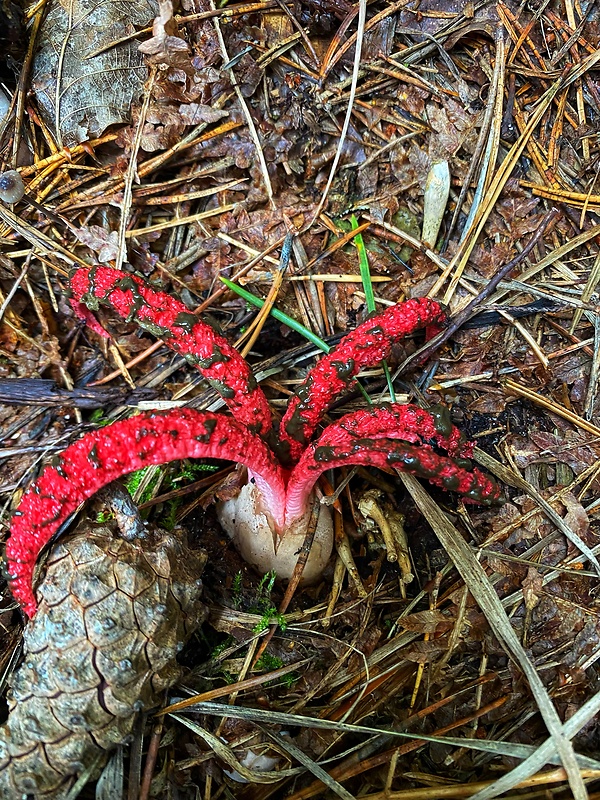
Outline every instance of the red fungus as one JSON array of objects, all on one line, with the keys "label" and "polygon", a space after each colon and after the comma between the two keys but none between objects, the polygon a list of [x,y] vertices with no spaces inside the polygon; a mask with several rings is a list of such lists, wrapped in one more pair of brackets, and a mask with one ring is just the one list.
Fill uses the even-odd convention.
[{"label": "red fungus", "polygon": [[[37,556],[44,545],[81,503],[104,485],[135,469],[183,458],[225,458],[248,467],[248,482],[237,499],[220,504],[223,523],[229,530],[246,514],[245,527],[257,536],[255,521],[260,517],[270,547],[284,539],[286,546],[270,552],[274,559],[285,548],[294,560],[309,521],[315,483],[322,471],[343,465],[357,464],[409,472],[486,505],[498,500],[499,490],[494,481],[469,465],[472,446],[450,422],[448,412],[435,407],[427,411],[412,405],[390,404],[348,414],[326,428],[314,443],[309,442],[333,399],[346,389],[359,370],[388,358],[393,342],[420,327],[439,325],[446,317],[439,304],[429,299],[410,300],[376,315],[343,338],[338,346],[312,369],[296,395],[290,400],[278,436],[296,466],[290,471],[284,469],[263,439],[273,432],[269,405],[244,359],[224,339],[168,295],[148,288],[141,279],[106,267],[78,268],[71,277],[75,307],[80,301],[95,310],[101,302],[160,337],[174,350],[182,354],[216,387],[235,416],[182,409],[161,413],[143,414],[89,433],[66,449],[26,492],[13,518],[6,551],[12,591],[30,617],[36,609],[31,582]],[[332,525],[327,513],[320,513],[322,562],[326,563],[332,542]],[[433,447],[444,449],[448,455],[440,455]]]},{"label": "red fungus", "polygon": [[139,326],[162,339],[166,345],[186,358],[211,384],[221,396],[236,418],[252,430],[265,435],[271,430],[272,420],[268,402],[262,390],[257,384],[250,367],[240,354],[208,324],[189,311],[185,305],[163,292],[156,291],[147,286],[141,278],[111,268],[98,266],[93,268],[78,268],[71,277],[71,288],[74,300],[94,310],[101,304],[108,306],[125,319],[136,321]]},{"label": "red fungus", "polygon": [[32,590],[32,576],[39,551],[82,502],[111,481],[140,468],[184,458],[215,458],[231,460],[247,466],[276,525],[281,528],[285,505],[283,472],[265,443],[242,423],[226,415],[177,408],[168,412],[141,414],[88,433],[61,453],[24,495],[12,520],[11,533],[6,546],[6,555],[13,594],[30,618],[35,613],[36,605]]},{"label": "red fungus", "polygon": [[333,427],[339,427],[357,438],[393,438],[416,444],[431,442],[447,451],[451,457],[460,457],[468,459],[472,456],[473,444],[466,441],[464,435],[451,423],[448,409],[441,406],[432,406],[428,411],[412,404],[389,403],[384,405],[362,410],[344,415],[334,426],[329,426],[326,431]]},{"label": "red fungus", "polygon": [[396,439],[386,435],[367,438],[359,437],[345,428],[343,418],[339,423],[329,425],[318,440],[308,446],[289,477],[286,493],[286,524],[295,518],[305,506],[315,483],[322,472],[341,466],[360,465],[411,473],[447,490],[455,491],[470,500],[487,505],[499,499],[499,489],[493,480],[476,469],[469,469],[453,458],[437,454],[430,445],[424,443],[416,444],[409,443],[404,439]]},{"label": "red fungus", "polygon": [[317,363],[289,403],[280,427],[280,440],[290,446],[290,457],[293,462],[298,460],[333,399],[346,390],[361,369],[376,365],[390,356],[392,346],[395,342],[420,328],[436,324],[445,319],[445,313],[438,303],[427,298],[420,298],[406,301],[373,316],[344,337],[334,349]]}]

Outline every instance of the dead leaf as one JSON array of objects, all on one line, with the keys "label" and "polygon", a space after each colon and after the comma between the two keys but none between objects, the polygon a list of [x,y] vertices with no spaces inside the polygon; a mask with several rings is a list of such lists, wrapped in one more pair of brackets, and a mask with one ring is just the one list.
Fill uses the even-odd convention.
[{"label": "dead leaf", "polygon": [[180,104],[179,111],[181,119],[185,124],[192,125],[197,125],[201,123],[213,123],[224,117],[229,115],[227,111],[217,110],[208,105],[196,103]]},{"label": "dead leaf", "polygon": [[565,521],[567,525],[581,537],[585,542],[589,529],[589,518],[587,513],[575,495],[571,492],[567,492],[560,498],[566,509]]},{"label": "dead leaf", "polygon": [[[42,117],[56,137],[59,146],[69,146],[98,136],[110,125],[128,120],[132,103],[142,92],[147,71],[135,40],[113,44],[135,32],[136,27],[146,27],[157,11],[156,0],[142,0],[133,4],[90,0],[70,0],[64,4],[54,0],[40,30],[39,48],[33,62],[31,83]],[[89,57],[100,50],[100,54]]]},{"label": "dead leaf", "polygon": [[183,39],[176,35],[178,27],[173,19],[173,7],[170,0],[159,0],[159,12],[154,21],[152,38],[139,45],[139,51],[149,56],[149,61],[156,64],[174,66],[177,59],[178,54],[189,52],[189,46]]},{"label": "dead leaf", "polygon": [[535,568],[530,567],[528,571],[527,577],[523,580],[522,587],[526,608],[532,610],[540,603],[540,594],[543,588],[543,580],[541,575]]},{"label": "dead leaf", "polygon": [[100,226],[92,225],[88,227],[83,227],[76,231],[78,239],[89,247],[93,251],[97,253],[97,259],[99,263],[106,263],[115,260],[118,248],[118,235],[116,231],[110,231]]},{"label": "dead leaf", "polygon": [[404,629],[426,634],[440,633],[441,631],[450,629],[453,625],[453,621],[440,611],[432,610],[417,612],[404,617],[399,621]]}]

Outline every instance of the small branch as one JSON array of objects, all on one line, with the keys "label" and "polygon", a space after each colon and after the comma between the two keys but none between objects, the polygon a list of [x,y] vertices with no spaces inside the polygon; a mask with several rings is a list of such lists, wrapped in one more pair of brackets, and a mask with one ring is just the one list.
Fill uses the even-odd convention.
[{"label": "small branch", "polygon": [[549,229],[555,224],[560,212],[554,208],[547,213],[539,227],[519,254],[500,269],[478,295],[469,302],[467,306],[450,319],[448,326],[440,333],[429,341],[425,346],[410,356],[400,365],[395,374],[395,378],[404,372],[415,363],[425,362],[431,358],[432,354],[478,312],[478,308],[490,297],[502,280],[508,277],[518,265],[523,262]]}]

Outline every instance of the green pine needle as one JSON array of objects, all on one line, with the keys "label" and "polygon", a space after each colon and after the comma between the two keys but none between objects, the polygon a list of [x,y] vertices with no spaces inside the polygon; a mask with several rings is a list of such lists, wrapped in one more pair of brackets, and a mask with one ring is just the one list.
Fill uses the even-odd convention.
[{"label": "green pine needle", "polygon": [[[357,234],[353,240],[358,252],[360,273],[365,295],[365,301],[368,313],[372,313],[376,311],[374,292],[370,272],[368,257],[362,234]],[[396,401],[395,392],[390,372],[386,362],[383,360],[382,364],[387,383],[390,396],[392,402]],[[351,218],[352,231],[358,228],[358,222],[354,214]]]},{"label": "green pine needle", "polygon": [[[330,346],[319,337],[300,323],[279,310],[272,308],[270,314],[277,320],[303,336],[309,341],[322,350],[326,354],[330,352]],[[223,276],[219,279],[231,290],[249,303],[260,309],[264,304],[264,301],[231,281]]]}]

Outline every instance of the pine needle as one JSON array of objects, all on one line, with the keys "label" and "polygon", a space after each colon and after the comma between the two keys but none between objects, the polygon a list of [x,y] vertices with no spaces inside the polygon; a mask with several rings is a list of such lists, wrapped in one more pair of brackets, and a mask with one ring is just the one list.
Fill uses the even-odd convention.
[{"label": "pine needle", "polygon": [[[295,320],[291,317],[275,308],[272,308],[270,313],[275,319],[284,324],[304,337],[324,352],[329,353],[331,348],[319,337],[303,325]],[[219,278],[229,289],[249,303],[260,309],[264,304],[265,301],[246,290],[224,277]]]},{"label": "pine needle", "polygon": [[[362,234],[356,234],[353,241],[356,247],[358,253],[360,274],[364,291],[367,310],[370,314],[376,312],[376,306],[372,280],[368,256]],[[382,361],[382,366],[387,383],[390,396],[392,402],[396,402],[396,397],[391,375],[386,361]],[[356,230],[359,226],[355,215],[352,215],[351,220],[352,231]]]}]

